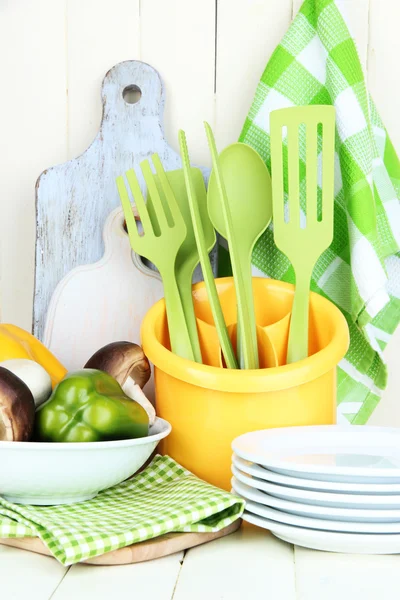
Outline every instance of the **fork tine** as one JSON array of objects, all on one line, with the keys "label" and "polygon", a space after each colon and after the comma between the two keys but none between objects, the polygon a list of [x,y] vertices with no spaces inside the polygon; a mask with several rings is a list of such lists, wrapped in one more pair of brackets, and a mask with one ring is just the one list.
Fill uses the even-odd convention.
[{"label": "fork tine", "polygon": [[123,176],[118,176],[116,180],[118,190],[124,214],[125,220],[127,225],[128,233],[130,241],[132,248],[135,246],[139,239],[139,235],[130,200],[125,184]]},{"label": "fork tine", "polygon": [[181,212],[178,204],[176,200],[175,195],[170,184],[166,173],[164,169],[158,154],[152,154],[152,160],[154,165],[160,182],[168,204],[174,223],[177,224],[182,218]]},{"label": "fork tine", "polygon": [[134,169],[131,169],[126,172],[126,177],[128,181],[135,204],[138,211],[140,220],[143,226],[144,234],[153,232],[153,229],[144,198],[138,181]]},{"label": "fork tine", "polygon": [[146,184],[147,188],[154,210],[159,226],[161,232],[169,227],[164,209],[158,189],[148,160],[145,160],[140,163],[140,165]]}]

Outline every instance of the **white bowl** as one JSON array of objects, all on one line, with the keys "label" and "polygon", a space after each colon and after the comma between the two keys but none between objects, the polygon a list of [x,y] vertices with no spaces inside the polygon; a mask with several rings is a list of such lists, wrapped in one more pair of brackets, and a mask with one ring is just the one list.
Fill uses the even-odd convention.
[{"label": "white bowl", "polygon": [[44,505],[67,504],[91,499],[99,492],[123,481],[134,474],[148,459],[160,440],[166,437],[171,432],[171,425],[166,421],[157,417],[147,437],[114,441],[78,443],[16,442],[0,441],[0,496],[11,502],[22,504]]}]

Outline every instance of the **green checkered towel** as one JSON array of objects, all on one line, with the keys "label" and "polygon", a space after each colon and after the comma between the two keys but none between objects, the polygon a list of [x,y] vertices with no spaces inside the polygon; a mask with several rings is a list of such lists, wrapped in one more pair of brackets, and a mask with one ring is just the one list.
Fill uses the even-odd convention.
[{"label": "green checkered towel", "polygon": [[52,506],[28,506],[13,504],[0,498],[0,538],[39,537],[53,555],[64,565],[69,565],[139,542],[171,532],[217,532],[241,517],[244,509],[244,501],[199,479],[167,456],[156,456],[149,466],[142,472],[130,479],[98,494],[94,499],[76,504]]},{"label": "green checkered towel", "polygon": [[[349,325],[351,338],[350,350],[338,368],[338,421],[364,424],[376,406],[386,385],[387,373],[382,352],[399,322],[400,316],[400,209],[399,204],[400,166],[396,153],[368,92],[356,48],[343,16],[334,0],[306,0],[287,33],[270,58],[257,89],[254,100],[239,139],[255,148],[270,167],[269,116],[274,109],[298,105],[333,104],[336,108],[335,223],[334,240],[331,246],[320,258],[313,272],[312,289],[335,303],[343,312]],[[258,242],[253,255],[254,275],[264,275],[294,283],[294,272],[288,260],[274,245],[272,225]],[[304,163],[299,170],[305,176]]]}]

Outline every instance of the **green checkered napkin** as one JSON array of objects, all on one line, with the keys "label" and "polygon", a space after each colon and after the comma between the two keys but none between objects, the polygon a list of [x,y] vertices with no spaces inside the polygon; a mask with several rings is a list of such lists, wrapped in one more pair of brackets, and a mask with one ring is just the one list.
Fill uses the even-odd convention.
[{"label": "green checkered napkin", "polygon": [[244,501],[199,479],[167,456],[157,456],[145,470],[131,479],[102,492],[92,500],[76,504],[55,506],[26,506],[9,503],[0,497],[0,538],[39,537],[54,556],[65,566],[170,532],[217,532],[241,517],[244,509]]},{"label": "green checkered napkin", "polygon": [[[268,62],[257,89],[253,103],[239,139],[255,148],[270,167],[269,117],[272,110],[297,105],[332,104],[336,107],[335,222],[334,242],[320,258],[313,274],[312,289],[335,303],[344,313],[350,328],[351,342],[349,352],[338,368],[338,421],[364,424],[374,410],[386,385],[387,373],[382,352],[399,322],[400,316],[400,212],[399,203],[400,169],[398,157],[368,93],[356,48],[343,16],[334,0],[306,0],[288,31]],[[294,283],[294,272],[288,260],[274,245],[272,225],[258,242],[253,255],[254,275],[265,274],[270,277]],[[304,162],[300,159],[300,172],[303,177],[302,190],[304,203],[305,177]]]}]

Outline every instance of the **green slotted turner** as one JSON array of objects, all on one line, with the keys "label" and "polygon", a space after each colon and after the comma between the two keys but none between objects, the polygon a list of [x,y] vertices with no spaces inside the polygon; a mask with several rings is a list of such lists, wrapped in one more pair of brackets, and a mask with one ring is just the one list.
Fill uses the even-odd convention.
[{"label": "green slotted turner", "polygon": [[[289,259],[294,269],[296,284],[290,325],[287,356],[287,363],[292,363],[308,357],[308,335],[310,282],[314,266],[321,254],[331,244],[333,237],[334,175],[335,110],[333,106],[315,106],[285,108],[271,112],[270,123],[273,205],[274,240],[277,246]],[[300,190],[300,169],[305,169],[305,189]],[[318,186],[319,168],[323,170],[320,174],[320,191]],[[287,163],[285,158],[287,145]],[[285,196],[288,202],[285,208]]]},{"label": "green slotted turner", "polygon": [[220,344],[224,357],[227,368],[239,368],[236,359],[231,343],[220,303],[208,253],[211,249],[207,243],[207,230],[211,227],[215,244],[216,239],[214,229],[208,215],[207,208],[207,200],[206,191],[203,183],[204,191],[195,185],[196,170],[203,181],[201,173],[198,169],[190,168],[190,161],[184,130],[179,130],[179,140],[181,156],[192,223],[203,275],[211,309]]},{"label": "green slotted turner", "polygon": [[[116,181],[124,213],[132,249],[138,254],[146,258],[156,266],[160,273],[163,282],[167,316],[169,333],[172,351],[183,358],[194,360],[192,348],[175,275],[175,263],[178,252],[186,237],[186,226],[175,199],[168,205],[172,222],[168,222],[167,216],[159,194],[157,186],[148,161],[143,161],[140,166],[150,195],[153,213],[151,218],[135,173],[133,169],[126,172],[126,177],[143,226],[143,235],[139,234],[133,214],[130,200],[123,176],[118,177]],[[155,215],[157,222],[157,227],[154,220]]]}]

